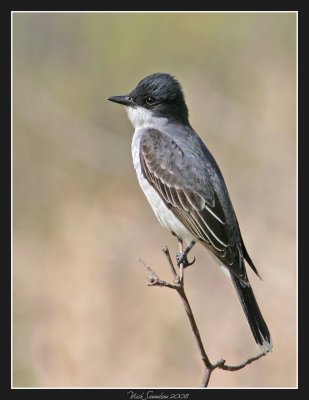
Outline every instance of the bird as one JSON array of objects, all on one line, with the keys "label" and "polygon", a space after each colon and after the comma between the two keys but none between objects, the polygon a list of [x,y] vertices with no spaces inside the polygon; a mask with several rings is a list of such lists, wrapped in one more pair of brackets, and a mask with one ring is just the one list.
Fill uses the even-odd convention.
[{"label": "bird", "polygon": [[245,261],[260,278],[260,276],[246,249],[235,212],[223,176],[215,159],[200,137],[190,125],[189,114],[181,84],[172,74],[157,72],[143,78],[129,94],[125,95],[108,97],[107,100],[124,105],[134,129],[131,148],[133,161],[139,183],[159,222],[177,238],[180,252],[176,255],[178,267],[181,263],[185,269],[196,261],[188,262],[188,254],[195,244],[199,243],[209,250],[231,279],[243,311],[260,352],[265,354],[272,350],[273,345],[269,330],[259,308],[247,275]]}]

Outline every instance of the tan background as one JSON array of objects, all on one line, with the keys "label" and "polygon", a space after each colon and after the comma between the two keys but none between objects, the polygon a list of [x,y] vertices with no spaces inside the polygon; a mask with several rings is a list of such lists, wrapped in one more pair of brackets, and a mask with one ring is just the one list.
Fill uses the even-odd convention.
[{"label": "tan background", "polygon": [[[176,242],[157,222],[137,183],[130,153],[132,128],[122,107],[106,102],[106,96],[127,93],[147,74],[159,71],[172,73],[182,82],[190,112],[190,121],[215,156],[225,177],[248,250],[263,278],[263,282],[248,271],[256,296],[272,334],[274,345],[273,353],[240,372],[215,372],[209,384],[213,387],[291,387],[296,385],[296,242],[295,238],[296,144],[296,13],[121,14],[97,13],[93,14],[19,13],[13,15],[14,97],[14,264],[14,309],[13,386],[88,387],[197,387],[203,376],[202,363],[179,298],[171,290],[146,287],[146,273],[136,260],[140,255],[164,278],[169,279],[169,271],[160,249],[165,243],[175,252]],[[213,361],[223,357],[230,363],[238,363],[255,354],[257,349],[232,287],[210,256],[202,247],[196,246],[193,252],[198,262],[186,272],[186,287],[208,354]]]}]

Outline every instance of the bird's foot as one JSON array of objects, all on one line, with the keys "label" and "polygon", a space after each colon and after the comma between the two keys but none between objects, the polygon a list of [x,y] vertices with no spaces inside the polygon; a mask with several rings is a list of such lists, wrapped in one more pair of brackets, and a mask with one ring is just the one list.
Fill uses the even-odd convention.
[{"label": "bird's foot", "polygon": [[187,252],[183,252],[181,253],[177,253],[176,255],[177,265],[180,266],[180,264],[183,264],[183,268],[186,268],[192,265],[195,261],[195,256],[192,262],[189,262],[187,256]]}]

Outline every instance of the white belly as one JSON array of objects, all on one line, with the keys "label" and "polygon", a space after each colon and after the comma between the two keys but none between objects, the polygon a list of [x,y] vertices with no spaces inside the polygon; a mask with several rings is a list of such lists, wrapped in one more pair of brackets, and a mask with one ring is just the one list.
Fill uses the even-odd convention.
[{"label": "white belly", "polygon": [[132,145],[132,154],[134,166],[136,171],[139,183],[151,206],[159,221],[163,227],[174,233],[189,244],[192,240],[197,241],[193,236],[188,230],[174,215],[167,207],[157,192],[148,182],[144,177],[141,168],[139,152],[140,143],[140,139],[141,135],[138,129],[133,136]]}]

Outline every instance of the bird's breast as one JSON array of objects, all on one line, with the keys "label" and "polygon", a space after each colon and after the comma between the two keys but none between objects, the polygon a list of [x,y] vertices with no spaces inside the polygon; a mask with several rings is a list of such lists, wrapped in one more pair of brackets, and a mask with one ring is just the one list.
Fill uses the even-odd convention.
[{"label": "bird's breast", "polygon": [[141,166],[140,159],[140,142],[141,138],[144,133],[142,129],[137,129],[133,135],[132,146],[132,152],[133,162],[137,175],[138,180],[141,187],[146,197],[158,219],[162,226],[169,230],[170,232],[174,232],[176,235],[184,240],[188,243],[193,240],[197,241],[196,240],[184,225],[176,218],[172,212],[166,205],[156,190],[148,181],[144,176]]}]

